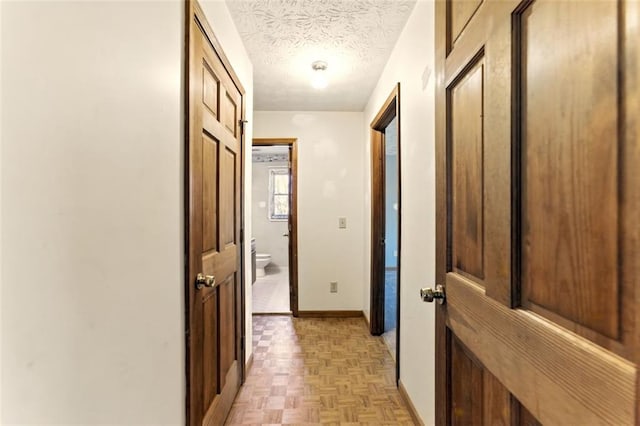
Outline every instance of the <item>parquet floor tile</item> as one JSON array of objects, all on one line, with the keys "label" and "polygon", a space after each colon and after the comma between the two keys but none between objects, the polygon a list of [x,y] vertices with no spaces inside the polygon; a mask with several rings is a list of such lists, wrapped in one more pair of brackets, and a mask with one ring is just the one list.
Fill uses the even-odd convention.
[{"label": "parquet floor tile", "polygon": [[395,364],[381,338],[370,336],[363,318],[293,318],[289,316],[253,316],[253,365],[234,403],[226,424],[237,425],[415,425],[395,385]]}]

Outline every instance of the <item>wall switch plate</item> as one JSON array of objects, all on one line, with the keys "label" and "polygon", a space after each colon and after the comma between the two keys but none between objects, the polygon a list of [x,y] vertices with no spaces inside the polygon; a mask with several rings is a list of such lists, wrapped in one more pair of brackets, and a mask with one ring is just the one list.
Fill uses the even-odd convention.
[{"label": "wall switch plate", "polygon": [[338,288],[337,287],[338,283],[337,281],[334,281],[330,282],[330,292],[332,293],[336,293],[338,292]]},{"label": "wall switch plate", "polygon": [[339,229],[346,229],[347,227],[346,217],[339,217],[338,223],[339,227]]}]

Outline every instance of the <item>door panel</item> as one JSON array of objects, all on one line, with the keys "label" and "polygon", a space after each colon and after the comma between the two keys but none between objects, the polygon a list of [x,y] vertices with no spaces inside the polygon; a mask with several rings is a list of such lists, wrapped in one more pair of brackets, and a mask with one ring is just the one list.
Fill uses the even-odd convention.
[{"label": "door panel", "polygon": [[482,0],[451,0],[450,5],[450,20],[449,24],[451,40],[456,40],[482,2]]},{"label": "door panel", "polygon": [[640,352],[638,334],[640,287],[640,191],[633,190],[639,181],[640,50],[636,41],[640,36],[640,7],[636,1],[564,1],[542,0],[483,2],[463,14],[457,1],[445,0],[436,4],[438,78],[436,124],[438,179],[437,206],[437,281],[445,284],[447,301],[437,310],[437,405],[446,402],[437,412],[438,424],[637,424],[637,365]]},{"label": "door panel", "polygon": [[516,419],[515,424],[518,426],[540,426],[541,424],[527,409],[518,402],[516,402],[515,411],[516,409]]},{"label": "door panel", "polygon": [[[619,236],[618,155],[617,129],[619,124],[617,58],[618,22],[616,2],[595,2],[585,9],[582,4],[573,2],[547,3],[541,2],[530,5],[519,15],[522,37],[516,49],[521,49],[522,121],[522,252],[523,305],[530,307],[539,306],[570,321],[617,340],[620,330],[620,285],[617,268],[619,260],[618,245]],[[607,294],[607,303],[602,303],[601,294]],[[556,44],[558,48],[549,49],[550,42]]]},{"label": "door panel", "polygon": [[[189,197],[187,222],[188,228],[188,334],[188,425],[222,425],[240,385],[242,370],[242,318],[240,250],[241,245],[240,236],[241,135],[238,123],[242,97],[221,57],[216,52],[211,38],[204,33],[205,22],[197,4],[189,2],[191,17],[190,27],[189,124],[188,185]],[[216,278],[196,286],[197,273]]]},{"label": "door panel", "polygon": [[202,248],[204,252],[218,252],[218,231],[217,227],[218,219],[218,178],[217,173],[218,167],[218,143],[208,135],[204,134],[202,138],[203,142],[202,153],[202,161],[203,205],[203,234]]},{"label": "door panel", "polygon": [[451,347],[451,394],[452,424],[464,426],[476,424],[480,424],[483,417],[483,368],[474,360],[469,355],[464,349],[458,339],[453,337]]},{"label": "door panel", "polygon": [[483,190],[483,64],[480,60],[450,89],[451,121],[450,162],[452,185],[452,210],[453,214],[452,237],[453,264],[455,269],[462,273],[466,273],[480,281],[484,280],[484,213]]}]

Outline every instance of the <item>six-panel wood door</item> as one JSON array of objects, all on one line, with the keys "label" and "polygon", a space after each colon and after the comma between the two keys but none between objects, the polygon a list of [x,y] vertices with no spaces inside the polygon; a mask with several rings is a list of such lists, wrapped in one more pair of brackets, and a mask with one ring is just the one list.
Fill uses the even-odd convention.
[{"label": "six-panel wood door", "polygon": [[[203,14],[196,8],[190,19],[189,119],[188,176],[189,203],[188,210],[188,249],[189,259],[188,282],[188,361],[189,365],[188,388],[188,423],[192,425],[223,425],[241,381],[242,363],[241,350],[240,201],[241,167],[241,119],[242,95],[203,29]],[[199,288],[195,284],[197,273],[215,277],[215,281]]]},{"label": "six-panel wood door", "polygon": [[640,284],[640,39],[640,3],[633,1],[604,1],[537,0],[533,1],[447,0],[436,3],[437,65],[436,129],[438,174],[437,217],[437,282],[446,286],[447,303],[437,308],[437,424],[521,424],[622,425],[638,423],[637,363],[639,354]]}]

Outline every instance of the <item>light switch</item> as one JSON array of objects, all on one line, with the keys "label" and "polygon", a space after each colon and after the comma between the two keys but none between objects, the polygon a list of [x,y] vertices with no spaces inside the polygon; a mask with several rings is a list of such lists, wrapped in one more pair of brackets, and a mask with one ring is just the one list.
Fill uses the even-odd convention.
[{"label": "light switch", "polygon": [[339,229],[346,229],[347,227],[347,222],[346,217],[339,217]]}]

